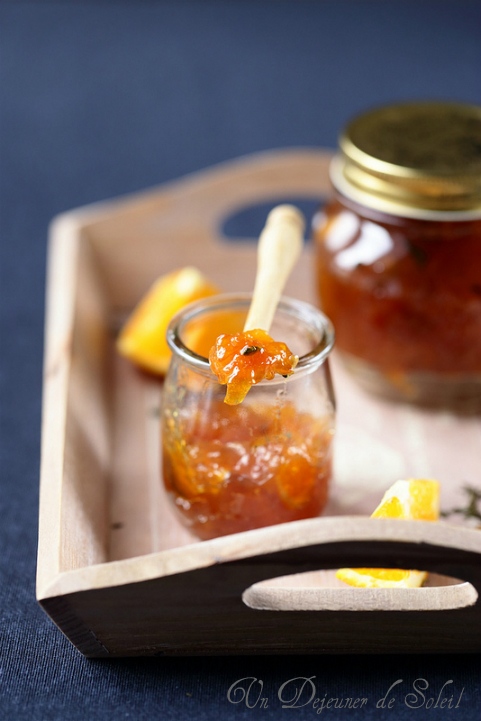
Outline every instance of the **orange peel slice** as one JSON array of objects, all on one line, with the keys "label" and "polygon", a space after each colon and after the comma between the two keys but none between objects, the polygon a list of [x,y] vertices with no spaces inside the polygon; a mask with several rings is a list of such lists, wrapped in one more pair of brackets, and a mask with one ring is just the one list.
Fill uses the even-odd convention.
[{"label": "orange peel slice", "polygon": [[166,340],[166,331],[172,317],[189,303],[219,293],[219,289],[213,284],[195,267],[185,267],[162,276],[156,281],[134,310],[123,327],[117,339],[117,349],[119,353],[147,371],[157,374],[163,375],[167,372],[171,357],[171,353]]},{"label": "orange peel slice", "polygon": [[[429,479],[409,479],[397,481],[387,490],[381,502],[372,514],[372,518],[395,518],[409,520],[415,520],[436,521],[439,517],[439,482]],[[358,568],[342,568],[337,571],[336,577],[351,586],[366,588],[409,588],[420,587],[427,578],[427,572],[415,570]]]}]

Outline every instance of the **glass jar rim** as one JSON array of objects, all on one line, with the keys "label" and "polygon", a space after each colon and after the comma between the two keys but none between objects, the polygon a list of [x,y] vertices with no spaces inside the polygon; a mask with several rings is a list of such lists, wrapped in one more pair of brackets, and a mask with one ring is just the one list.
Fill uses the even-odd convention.
[{"label": "glass jar rim", "polygon": [[[247,311],[253,293],[243,293],[226,293],[195,301],[186,306],[172,318],[167,329],[166,338],[170,349],[188,363],[198,369],[209,373],[215,378],[211,370],[208,358],[198,354],[186,346],[182,340],[181,335],[186,323],[208,310],[216,309],[224,310],[235,305],[245,306]],[[319,340],[311,351],[301,356],[293,374],[282,382],[290,381],[304,371],[312,371],[323,363],[333,348],[335,338],[334,327],[329,318],[318,309],[306,302],[288,297],[282,296],[278,305],[278,309],[304,321],[319,332]]]}]

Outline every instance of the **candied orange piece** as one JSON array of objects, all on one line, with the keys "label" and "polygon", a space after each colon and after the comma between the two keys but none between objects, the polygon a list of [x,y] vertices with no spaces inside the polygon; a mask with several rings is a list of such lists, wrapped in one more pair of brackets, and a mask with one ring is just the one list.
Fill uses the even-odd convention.
[{"label": "candied orange piece", "polygon": [[190,302],[216,294],[220,291],[195,267],[186,267],[160,277],[153,285],[134,310],[121,331],[117,340],[117,348],[119,353],[150,372],[165,374],[169,365],[171,353],[166,341],[166,331],[169,323],[173,316]]},{"label": "candied orange piece", "polygon": [[[411,520],[427,520],[434,521],[439,518],[439,483],[434,480],[418,479],[398,480],[386,492],[381,502],[372,515],[373,518],[395,518]],[[337,578],[352,586],[378,588],[413,587],[420,587],[427,577],[427,572],[412,570],[359,568],[355,569],[343,568],[336,573]]]},{"label": "candied orange piece", "polygon": [[312,464],[311,459],[306,457],[295,449],[291,447],[291,453],[284,454],[276,474],[276,485],[281,499],[287,507],[292,509],[301,508],[307,504],[313,493],[318,476],[318,468]]},{"label": "candied orange piece", "polygon": [[251,387],[265,379],[272,380],[276,373],[285,376],[291,375],[298,361],[298,357],[293,355],[285,343],[274,341],[264,330],[257,329],[233,335],[223,334],[218,337],[209,354],[210,366],[221,384],[227,384],[225,403],[235,405],[242,402]]}]

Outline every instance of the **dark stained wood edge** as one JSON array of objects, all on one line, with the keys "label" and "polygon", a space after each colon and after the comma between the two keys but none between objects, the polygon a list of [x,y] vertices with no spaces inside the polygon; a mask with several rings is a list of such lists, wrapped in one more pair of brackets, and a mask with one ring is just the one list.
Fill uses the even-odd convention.
[{"label": "dark stained wood edge", "polygon": [[103,658],[109,656],[109,651],[98,639],[93,631],[88,628],[85,624],[73,610],[66,598],[62,597],[56,597],[39,601],[42,608],[66,637],[84,656],[89,657]]},{"label": "dark stained wood edge", "polygon": [[[425,543],[364,541],[315,544],[302,548],[292,548],[242,559],[222,561],[207,567],[139,582],[105,588],[89,589],[42,601],[42,605],[65,634],[84,655],[97,658],[110,657],[150,655],[223,655],[283,653],[481,653],[481,596],[473,605],[447,610],[304,610],[261,610],[249,608],[242,602],[242,594],[250,585],[264,579],[319,569],[335,568],[345,564],[356,566],[369,559],[373,566],[410,568],[414,565],[471,582],[479,592],[481,588],[481,566],[479,553],[456,548],[443,548]],[[352,589],[353,593],[362,593],[377,589]]]}]

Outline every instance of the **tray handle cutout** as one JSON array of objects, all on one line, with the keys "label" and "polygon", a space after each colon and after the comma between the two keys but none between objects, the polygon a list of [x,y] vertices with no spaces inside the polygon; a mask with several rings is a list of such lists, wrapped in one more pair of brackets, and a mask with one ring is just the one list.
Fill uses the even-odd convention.
[{"label": "tray handle cutout", "polygon": [[471,583],[438,574],[429,574],[426,585],[420,588],[360,588],[350,587],[335,577],[335,570],[309,572],[271,579],[254,584],[243,593],[242,600],[250,608],[258,610],[281,611],[420,611],[452,610],[474,605],[478,599],[478,593]]},{"label": "tray handle cutout", "polygon": [[[379,526],[373,527],[371,519],[371,528],[374,532],[370,539],[354,538],[356,529],[350,528],[343,541],[339,538],[316,545],[293,548],[278,553],[289,562],[277,565],[278,573],[270,555],[268,565],[263,565],[264,577],[259,573],[256,580],[242,593],[242,602],[251,609],[277,611],[444,611],[472,607],[477,616],[481,611],[481,556],[478,544],[478,531],[440,524],[407,521],[401,522],[388,521],[383,523],[389,530],[387,536]],[[337,567],[423,569],[429,572],[426,584],[420,588],[359,588],[348,586],[335,577]],[[345,519],[340,519],[362,528],[370,519]],[[411,539],[404,524],[410,524]],[[468,542],[463,548],[463,538]]]},{"label": "tray handle cutout", "polygon": [[[107,298],[114,313],[129,312],[159,275],[190,263],[195,265],[221,287],[225,287],[225,268],[235,267],[236,271],[228,289],[235,291],[251,287],[255,270],[255,247],[236,234],[242,232],[242,223],[225,235],[225,223],[236,214],[260,204],[269,204],[288,199],[292,202],[310,200],[311,209],[330,191],[329,166],[333,151],[316,148],[288,148],[241,157],[164,184],[151,191],[117,201],[106,202],[65,214],[54,221],[53,228],[56,235],[69,223],[75,222],[82,227],[83,238],[92,244]],[[298,274],[311,275],[309,262],[306,257],[297,270]]]}]

